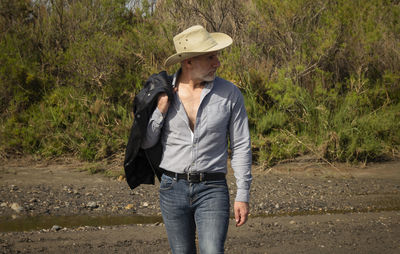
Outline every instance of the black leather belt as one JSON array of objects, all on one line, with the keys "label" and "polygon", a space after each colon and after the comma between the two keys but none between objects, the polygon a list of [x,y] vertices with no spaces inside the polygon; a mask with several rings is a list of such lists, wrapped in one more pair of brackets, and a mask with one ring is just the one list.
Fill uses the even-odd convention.
[{"label": "black leather belt", "polygon": [[225,178],[225,173],[175,173],[170,171],[164,170],[163,169],[163,174],[164,174],[175,179],[184,179],[191,183],[198,183],[204,181],[209,181],[224,180]]}]

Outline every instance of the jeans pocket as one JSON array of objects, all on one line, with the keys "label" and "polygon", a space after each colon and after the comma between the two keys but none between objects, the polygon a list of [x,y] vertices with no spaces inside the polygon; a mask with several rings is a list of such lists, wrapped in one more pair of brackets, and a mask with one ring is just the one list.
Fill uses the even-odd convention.
[{"label": "jeans pocket", "polygon": [[163,174],[161,179],[160,186],[160,191],[166,191],[172,189],[175,182],[176,181],[172,178],[168,176],[164,175]]}]

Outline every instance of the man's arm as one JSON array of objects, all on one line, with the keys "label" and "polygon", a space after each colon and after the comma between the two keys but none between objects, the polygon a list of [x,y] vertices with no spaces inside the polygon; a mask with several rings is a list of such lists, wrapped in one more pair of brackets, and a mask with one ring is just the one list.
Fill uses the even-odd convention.
[{"label": "man's arm", "polygon": [[159,138],[164,119],[166,114],[168,110],[169,104],[168,97],[166,93],[162,93],[158,98],[158,102],[157,107],[154,111],[149,121],[145,138],[142,142],[141,147],[144,149],[150,148],[156,144]]},{"label": "man's arm", "polygon": [[230,123],[230,128],[229,132],[232,155],[231,165],[234,171],[237,187],[237,192],[234,205],[234,210],[237,227],[243,225],[247,220],[249,212],[249,200],[250,186],[252,181],[251,168],[252,160],[250,134],[248,124],[248,119],[244,104],[244,99],[239,90],[236,91],[239,93],[236,103],[233,107]]}]

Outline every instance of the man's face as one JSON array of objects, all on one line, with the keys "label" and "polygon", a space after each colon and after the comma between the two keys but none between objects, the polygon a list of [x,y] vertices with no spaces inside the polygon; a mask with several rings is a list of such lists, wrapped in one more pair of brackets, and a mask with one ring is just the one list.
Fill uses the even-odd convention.
[{"label": "man's face", "polygon": [[218,57],[218,52],[213,52],[195,57],[191,59],[192,68],[191,72],[193,80],[196,80],[202,82],[204,81],[209,82],[214,80],[218,67],[220,67],[220,63]]}]

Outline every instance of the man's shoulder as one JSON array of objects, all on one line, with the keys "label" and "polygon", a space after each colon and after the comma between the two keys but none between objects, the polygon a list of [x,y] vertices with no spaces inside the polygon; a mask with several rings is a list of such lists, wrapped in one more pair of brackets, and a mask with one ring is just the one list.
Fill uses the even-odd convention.
[{"label": "man's shoulder", "polygon": [[233,82],[227,80],[218,76],[216,76],[214,82],[217,83],[223,84],[227,84],[235,86]]},{"label": "man's shoulder", "polygon": [[239,88],[232,82],[230,81],[217,76],[214,81],[214,86],[218,88],[216,89],[221,89],[227,91],[225,92],[237,93],[241,93]]}]

